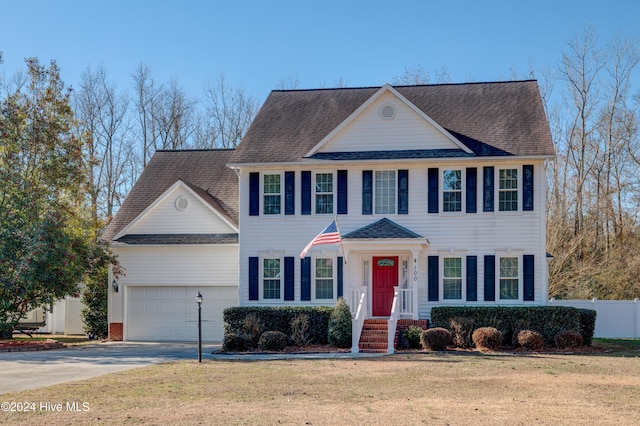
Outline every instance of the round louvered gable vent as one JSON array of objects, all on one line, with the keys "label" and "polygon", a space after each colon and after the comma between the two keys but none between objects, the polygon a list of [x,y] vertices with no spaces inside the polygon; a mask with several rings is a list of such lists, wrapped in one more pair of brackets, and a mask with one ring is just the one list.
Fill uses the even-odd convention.
[{"label": "round louvered gable vent", "polygon": [[176,199],[175,204],[176,209],[180,211],[184,211],[188,206],[188,200],[185,198],[181,196]]},{"label": "round louvered gable vent", "polygon": [[381,107],[379,112],[381,117],[386,120],[390,120],[394,118],[396,114],[396,109],[393,105],[389,104],[386,104]]}]

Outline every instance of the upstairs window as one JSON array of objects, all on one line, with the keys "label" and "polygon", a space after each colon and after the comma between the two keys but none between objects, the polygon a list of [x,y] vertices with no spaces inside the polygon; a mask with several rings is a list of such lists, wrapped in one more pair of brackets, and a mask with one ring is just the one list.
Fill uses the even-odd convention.
[{"label": "upstairs window", "polygon": [[462,170],[443,170],[443,212],[462,212]]},{"label": "upstairs window", "polygon": [[333,173],[316,173],[315,178],[315,210],[316,214],[333,214],[334,210],[334,180]]},{"label": "upstairs window", "polygon": [[375,214],[396,214],[396,192],[397,188],[396,179],[396,171],[375,171],[375,181],[374,185],[375,191]]},{"label": "upstairs window", "polygon": [[263,213],[266,215],[277,215],[281,213],[281,174],[265,174],[263,177]]},{"label": "upstairs window", "polygon": [[518,211],[518,169],[499,169],[499,211]]}]

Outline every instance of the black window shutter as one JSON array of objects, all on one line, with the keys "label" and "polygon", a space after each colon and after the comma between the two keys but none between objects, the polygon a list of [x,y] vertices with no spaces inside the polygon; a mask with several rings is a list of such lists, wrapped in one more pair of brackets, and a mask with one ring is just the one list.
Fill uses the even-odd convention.
[{"label": "black window shutter", "polygon": [[534,285],[535,279],[535,259],[534,255],[523,255],[523,301],[534,301],[535,299]]},{"label": "black window shutter", "polygon": [[438,213],[438,178],[439,168],[428,168],[428,213]]},{"label": "black window shutter", "polygon": [[249,257],[249,300],[259,300],[259,257]]},{"label": "black window shutter", "polygon": [[439,260],[438,256],[428,256],[428,301],[439,301],[439,293],[438,289],[439,285]]},{"label": "black window shutter", "polygon": [[408,205],[409,201],[408,194],[408,170],[398,170],[398,214],[408,214]]},{"label": "black window shutter", "polygon": [[484,258],[484,301],[495,301],[495,255],[485,255]]},{"label": "black window shutter", "polygon": [[483,212],[490,212],[494,211],[494,166],[488,166],[483,168]]},{"label": "black window shutter", "polygon": [[372,200],[373,172],[370,170],[364,170],[362,173],[362,215],[372,215]]},{"label": "black window shutter", "polygon": [[348,197],[347,180],[348,174],[347,170],[337,170],[337,214],[348,214]]},{"label": "black window shutter", "polygon": [[301,301],[311,301],[311,258],[307,257],[301,260]]},{"label": "black window shutter", "polygon": [[467,256],[466,259],[467,281],[466,284],[467,285],[466,298],[467,301],[477,301],[477,256]]},{"label": "black window shutter", "polygon": [[343,257],[340,256],[336,258],[338,263],[337,266],[337,296],[338,298],[343,297],[343,272],[344,268],[343,261]]},{"label": "black window shutter", "polygon": [[523,165],[523,211],[534,211],[534,165]]},{"label": "black window shutter", "polygon": [[301,215],[311,215],[311,200],[312,196],[311,185],[311,171],[301,171]]},{"label": "black window shutter", "polygon": [[249,208],[249,216],[258,216],[260,207],[260,178],[258,172],[251,172],[249,175],[249,195],[250,199]]},{"label": "black window shutter", "polygon": [[285,215],[295,215],[295,172],[291,171],[285,173]]},{"label": "black window shutter", "polygon": [[284,301],[294,301],[294,257],[284,257]]},{"label": "black window shutter", "polygon": [[466,213],[477,213],[477,168],[466,168]]}]

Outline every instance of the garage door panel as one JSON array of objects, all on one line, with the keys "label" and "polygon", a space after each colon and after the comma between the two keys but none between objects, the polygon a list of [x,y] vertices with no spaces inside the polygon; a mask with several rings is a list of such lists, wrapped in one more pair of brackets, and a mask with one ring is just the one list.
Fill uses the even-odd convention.
[{"label": "garage door panel", "polygon": [[197,306],[195,300],[195,296],[199,290],[203,296],[202,313],[202,333],[204,342],[221,342],[223,337],[223,310],[228,307],[238,305],[237,287],[157,287],[127,286],[127,294],[126,339],[144,341],[197,341]]}]

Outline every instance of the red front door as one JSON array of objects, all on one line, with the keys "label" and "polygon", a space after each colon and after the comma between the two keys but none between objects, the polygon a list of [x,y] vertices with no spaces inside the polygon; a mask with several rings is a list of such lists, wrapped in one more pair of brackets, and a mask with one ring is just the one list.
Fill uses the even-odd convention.
[{"label": "red front door", "polygon": [[372,261],[373,263],[372,286],[373,290],[372,301],[372,316],[390,317],[393,298],[394,287],[398,285],[398,256],[394,257],[373,257]]}]

